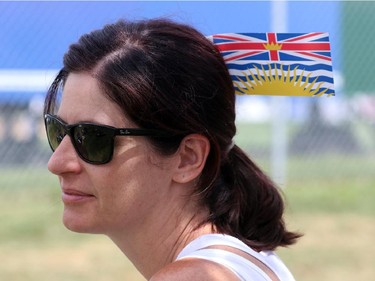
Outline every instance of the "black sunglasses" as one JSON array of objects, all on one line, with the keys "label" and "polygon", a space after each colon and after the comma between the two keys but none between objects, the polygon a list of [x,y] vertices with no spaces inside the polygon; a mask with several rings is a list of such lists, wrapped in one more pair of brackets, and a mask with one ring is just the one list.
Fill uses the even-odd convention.
[{"label": "black sunglasses", "polygon": [[165,132],[151,129],[127,128],[116,128],[109,126],[99,125],[91,123],[87,123],[67,124],[56,116],[49,114],[44,115],[45,125],[48,141],[52,151],[55,151],[66,135],[70,136],[73,145],[80,158],[86,162],[92,164],[103,164],[107,163],[112,159],[114,148],[114,140],[115,136],[145,136],[164,137],[170,135]]}]

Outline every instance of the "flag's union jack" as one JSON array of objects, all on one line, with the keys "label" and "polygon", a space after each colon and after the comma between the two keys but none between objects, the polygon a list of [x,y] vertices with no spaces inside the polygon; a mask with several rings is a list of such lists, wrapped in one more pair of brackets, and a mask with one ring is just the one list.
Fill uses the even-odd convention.
[{"label": "flag's union jack", "polygon": [[[311,33],[240,33],[218,34],[209,37],[221,53],[227,65],[237,90],[241,88],[241,83],[247,80],[250,87],[254,90],[254,94],[293,95],[293,91],[284,93],[272,93],[276,88],[265,90],[264,84],[274,82],[284,82],[278,84],[278,89],[285,88],[280,91],[288,91],[283,85],[287,82],[297,87],[301,87],[314,95],[334,95],[332,65],[329,38],[328,33],[316,32]],[[261,93],[262,89],[267,92]]]}]

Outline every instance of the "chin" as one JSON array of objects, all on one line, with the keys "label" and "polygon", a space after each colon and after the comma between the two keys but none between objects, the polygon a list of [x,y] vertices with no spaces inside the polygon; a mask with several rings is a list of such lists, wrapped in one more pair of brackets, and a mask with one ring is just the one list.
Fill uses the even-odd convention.
[{"label": "chin", "polygon": [[81,214],[82,215],[73,214],[70,212],[66,210],[64,210],[63,218],[62,220],[65,227],[71,231],[79,233],[83,233],[100,234],[99,228],[97,224],[91,219]]}]

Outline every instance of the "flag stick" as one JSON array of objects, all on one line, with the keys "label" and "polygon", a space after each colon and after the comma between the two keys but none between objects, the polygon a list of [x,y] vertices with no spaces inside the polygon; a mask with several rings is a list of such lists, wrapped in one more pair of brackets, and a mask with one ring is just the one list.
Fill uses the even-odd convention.
[{"label": "flag stick", "polygon": [[[284,187],[286,183],[287,178],[286,174],[287,170],[287,154],[288,148],[287,139],[287,113],[289,108],[288,97],[280,96],[271,96],[272,120],[272,133],[271,156],[271,177],[280,187]],[[275,0],[271,2],[271,28],[273,32],[286,33],[287,31],[287,1],[281,0]]]}]

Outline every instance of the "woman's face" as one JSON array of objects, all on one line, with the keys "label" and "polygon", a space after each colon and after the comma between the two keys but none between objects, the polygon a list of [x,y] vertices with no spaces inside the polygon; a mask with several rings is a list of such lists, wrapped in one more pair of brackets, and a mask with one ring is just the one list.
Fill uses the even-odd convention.
[{"label": "woman's face", "polygon": [[[172,158],[165,159],[153,152],[145,138],[137,136],[116,136],[113,158],[109,163],[102,165],[94,165],[84,162],[77,154],[74,149],[69,136],[66,136],[50,158],[48,165],[49,170],[58,176],[62,190],[62,199],[64,203],[63,221],[66,227],[76,232],[102,233],[107,234],[118,231],[129,231],[138,224],[146,223],[147,216],[168,197],[168,187],[171,183],[171,176]],[[97,80],[87,73],[70,73],[64,87],[61,103],[57,115],[68,124],[83,122],[89,122],[107,125],[120,128],[127,127],[136,127],[124,115],[117,105],[106,98],[99,86]]]}]

